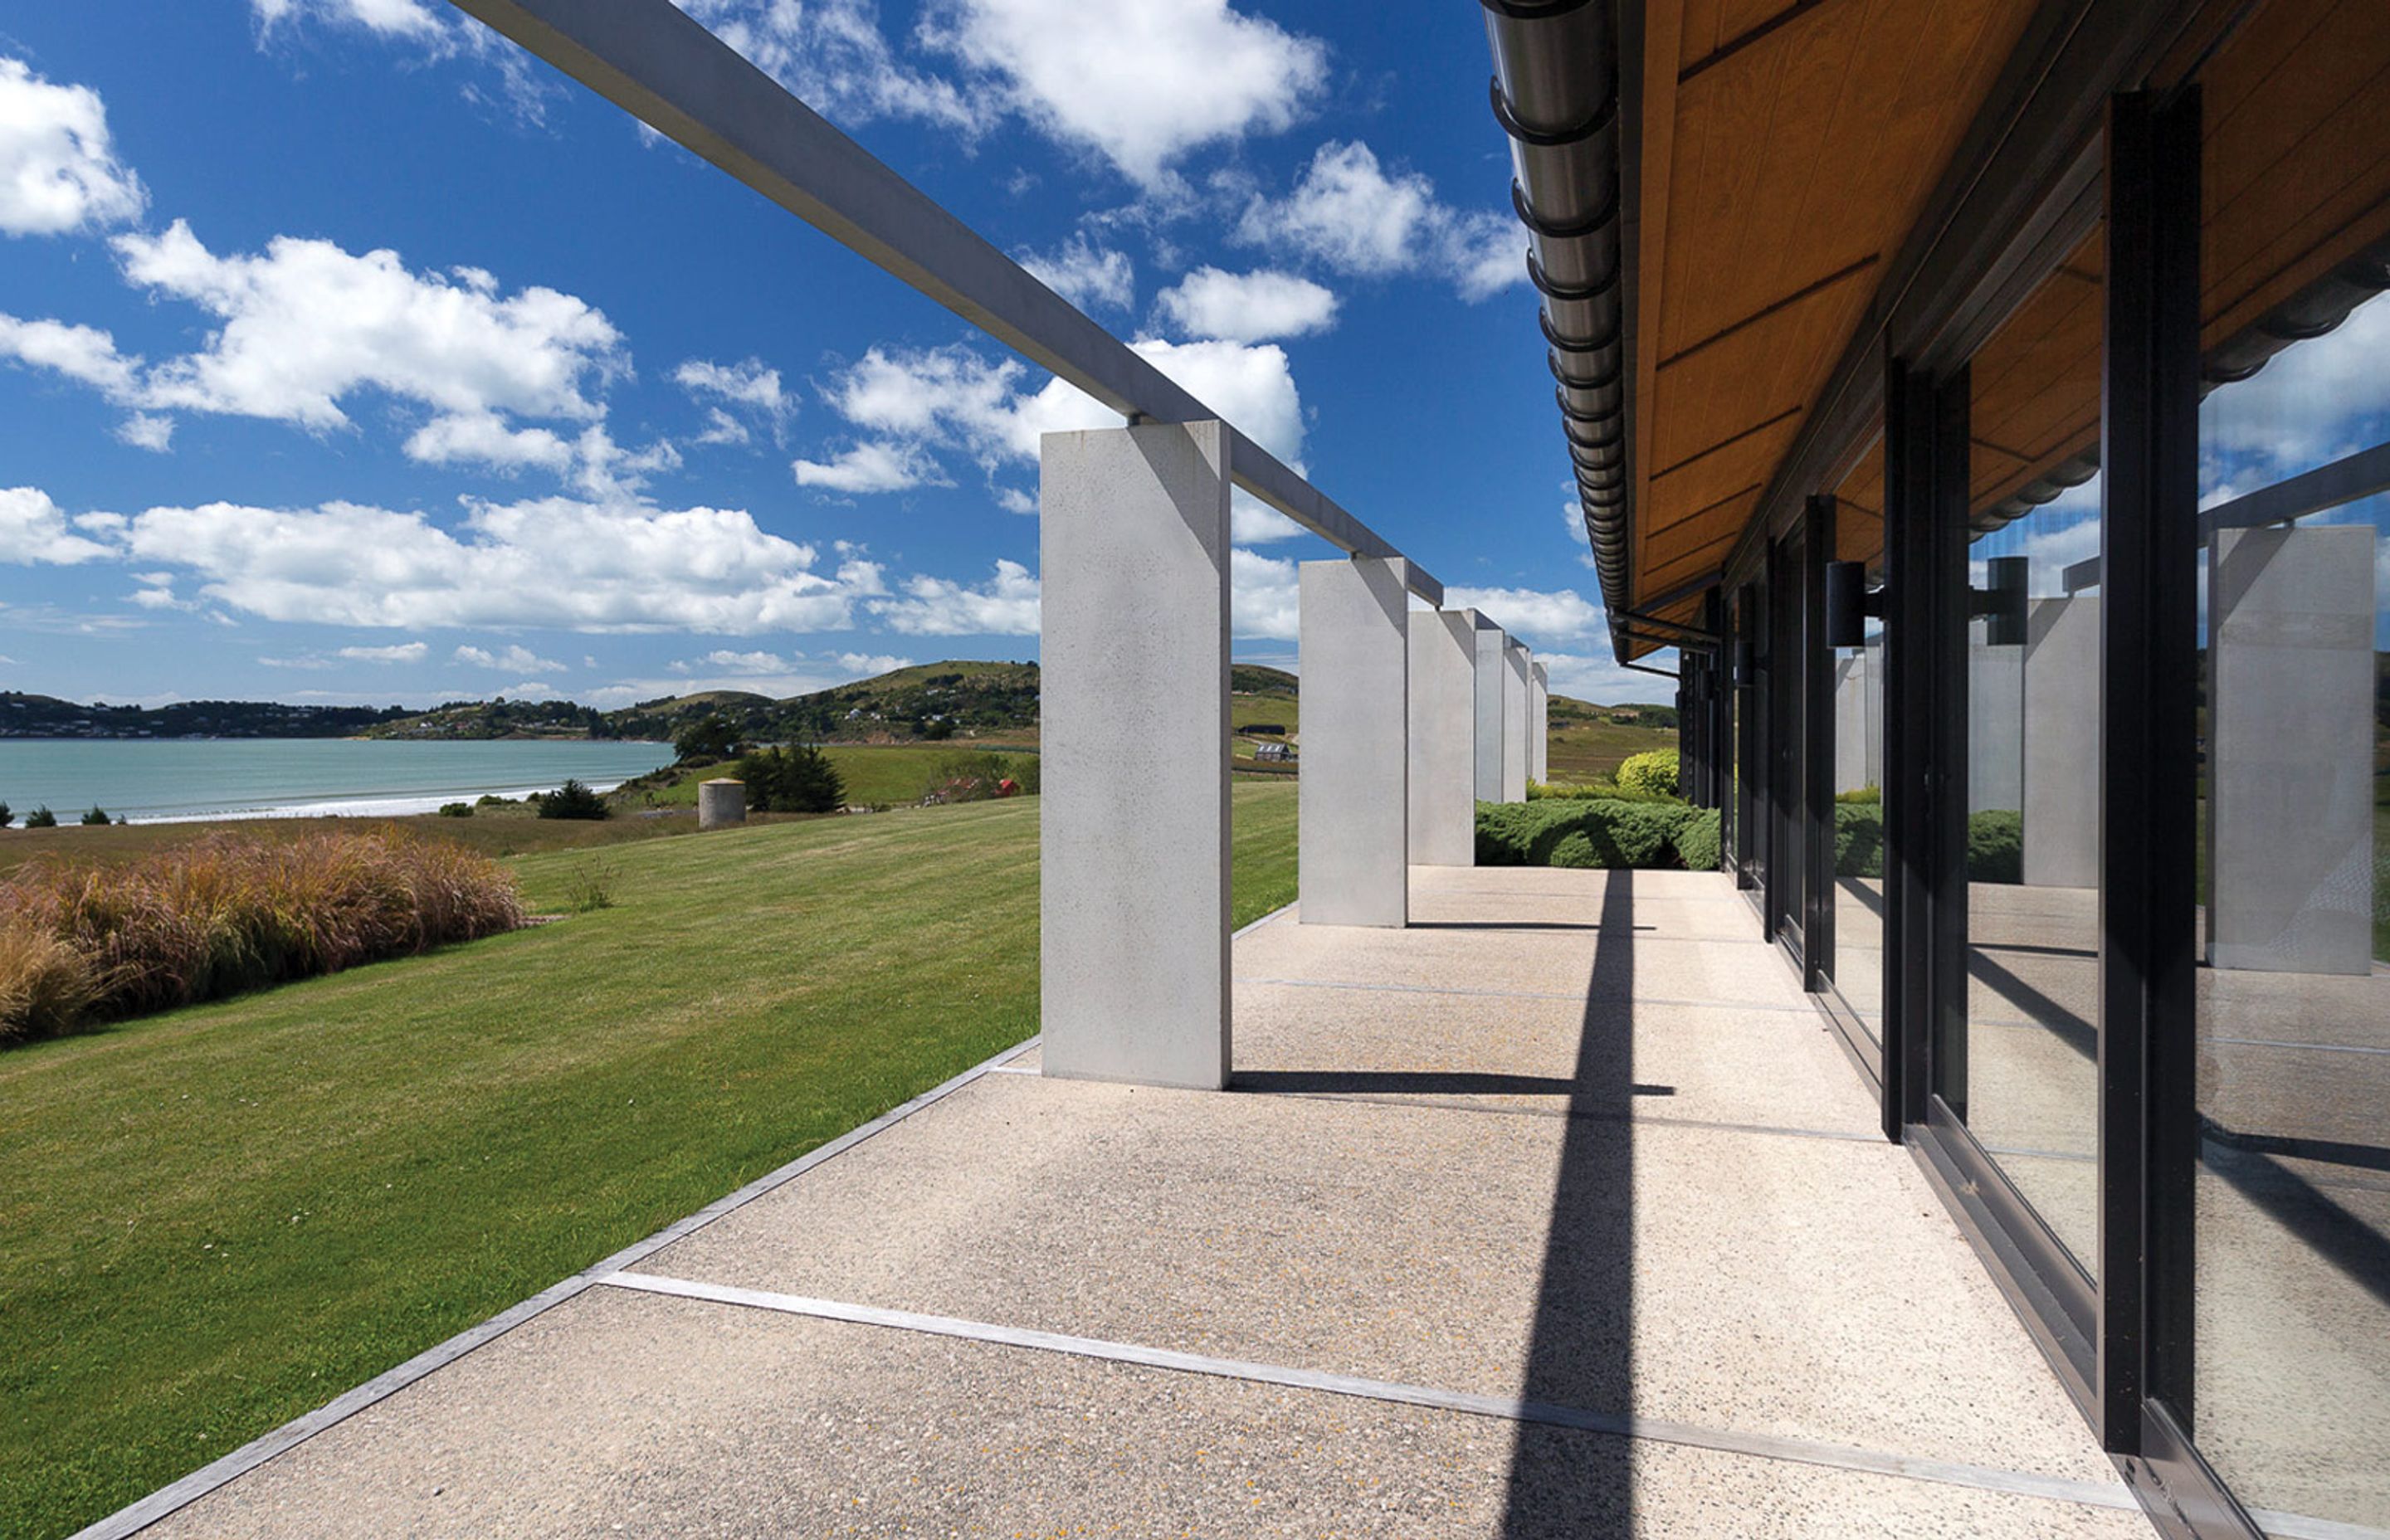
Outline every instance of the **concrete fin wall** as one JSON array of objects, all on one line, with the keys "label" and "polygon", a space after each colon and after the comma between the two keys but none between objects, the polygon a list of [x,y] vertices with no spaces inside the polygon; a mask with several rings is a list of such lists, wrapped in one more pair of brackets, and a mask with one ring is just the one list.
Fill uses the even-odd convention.
[{"label": "concrete fin wall", "polygon": [[1042,644],[1041,964],[1045,1073],[1200,1088],[1224,1086],[1229,1066],[1228,430],[1217,421],[1045,435],[1041,489]]},{"label": "concrete fin wall", "polygon": [[1300,919],[1304,923],[1402,927],[1407,921],[1408,841],[1408,655],[1407,576],[1400,559],[1349,558],[1302,562],[1299,575],[1302,690],[1299,841]]},{"label": "concrete fin wall", "polygon": [[1524,646],[1514,642],[1505,647],[1501,661],[1501,710],[1502,758],[1499,800],[1510,803],[1526,801],[1530,678],[1530,653]]},{"label": "concrete fin wall", "polygon": [[2100,885],[2101,604],[2095,596],[2035,600],[2029,610],[2023,679],[2023,880],[2026,885],[2091,889]]},{"label": "concrete fin wall", "polygon": [[2021,811],[2023,804],[2023,647],[1987,641],[1988,622],[1976,620],[1970,622],[1967,658],[1969,759],[1968,801],[1970,813],[1991,810]]},{"label": "concrete fin wall", "polygon": [[1476,669],[1474,796],[1479,802],[1503,801],[1504,772],[1503,684],[1508,636],[1501,629],[1474,610],[1465,611],[1473,628]]},{"label": "concrete fin wall", "polygon": [[1539,783],[1548,782],[1548,670],[1545,663],[1533,663],[1531,671],[1528,778]]},{"label": "concrete fin wall", "polygon": [[2214,968],[2362,975],[2371,971],[2373,880],[2374,531],[2366,525],[2220,530],[2210,549],[2209,843],[2208,959]]},{"label": "concrete fin wall", "polygon": [[1474,626],[1466,613],[1414,610],[1407,615],[1409,710],[1407,792],[1409,860],[1417,865],[1473,866],[1477,681]]}]

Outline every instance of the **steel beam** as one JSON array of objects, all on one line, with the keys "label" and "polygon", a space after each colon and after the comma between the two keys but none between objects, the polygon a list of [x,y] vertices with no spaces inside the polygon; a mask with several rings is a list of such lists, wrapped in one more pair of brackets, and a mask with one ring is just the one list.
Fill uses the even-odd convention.
[{"label": "steel beam", "polygon": [[[997,341],[1130,420],[1188,423],[1216,419],[1215,413],[667,0],[451,0],[467,13],[946,308]],[[1230,459],[1233,482],[1305,529],[1355,556],[1393,558],[1405,555],[1263,448],[1240,433]],[[1443,586],[1412,562],[1409,592],[1440,606]]]}]

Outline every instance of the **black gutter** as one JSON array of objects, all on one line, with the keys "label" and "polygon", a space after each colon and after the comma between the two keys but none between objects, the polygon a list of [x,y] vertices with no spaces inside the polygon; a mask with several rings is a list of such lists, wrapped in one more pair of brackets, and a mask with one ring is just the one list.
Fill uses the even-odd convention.
[{"label": "black gutter", "polygon": [[1512,205],[1530,236],[1528,271],[1541,302],[1540,321],[1585,523],[1615,647],[1623,659],[1626,641],[1618,622],[1628,603],[1631,286],[1622,232],[1625,190],[1616,0],[1482,0],[1495,69],[1490,89],[1493,113],[1512,143]]}]

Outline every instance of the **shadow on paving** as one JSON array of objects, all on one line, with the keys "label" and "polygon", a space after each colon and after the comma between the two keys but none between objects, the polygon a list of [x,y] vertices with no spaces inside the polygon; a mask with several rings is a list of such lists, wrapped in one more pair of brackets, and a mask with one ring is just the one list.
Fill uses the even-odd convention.
[{"label": "shadow on paving", "polygon": [[[1524,1399],[1623,1417],[1634,1411],[1631,1348],[1634,1314],[1632,1123],[1636,1087],[1632,1060],[1633,946],[1614,941],[1599,947],[1592,966],[1545,1257],[1523,1383]],[[1631,1534],[1633,1507],[1631,1443],[1625,1439],[1522,1422],[1514,1446],[1502,1534],[1509,1537],[1609,1536]],[[1607,874],[1600,927],[1606,939],[1633,934],[1634,872],[1613,869]]]}]

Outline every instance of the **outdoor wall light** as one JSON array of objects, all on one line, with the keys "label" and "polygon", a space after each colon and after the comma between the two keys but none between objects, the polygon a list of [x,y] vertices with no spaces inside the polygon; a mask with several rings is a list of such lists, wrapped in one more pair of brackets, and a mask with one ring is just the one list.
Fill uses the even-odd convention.
[{"label": "outdoor wall light", "polygon": [[1884,613],[1884,596],[1882,590],[1869,590],[1864,562],[1837,560],[1825,563],[1825,642],[1830,648],[1857,648],[1865,645],[1864,622],[1869,615],[1880,617]]},{"label": "outdoor wall light", "polygon": [[1730,687],[1737,689],[1749,689],[1754,685],[1757,672],[1754,646],[1749,639],[1738,638],[1732,644]]},{"label": "outdoor wall light", "polygon": [[1969,616],[1987,620],[1985,641],[1990,646],[2024,646],[2027,636],[2027,597],[2028,558],[2022,557],[1991,558],[1986,563],[1987,584],[1984,589],[1971,590]]}]

